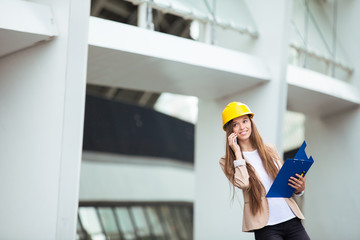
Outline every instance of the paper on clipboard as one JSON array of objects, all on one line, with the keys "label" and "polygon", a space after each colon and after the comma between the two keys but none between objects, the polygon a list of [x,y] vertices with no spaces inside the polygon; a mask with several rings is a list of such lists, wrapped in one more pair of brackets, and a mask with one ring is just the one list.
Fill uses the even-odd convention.
[{"label": "paper on clipboard", "polygon": [[305,140],[302,145],[293,159],[286,159],[286,160],[275,179],[266,196],[268,198],[273,197],[290,198],[296,190],[287,184],[291,176],[296,177],[295,173],[306,175],[306,174],[314,162],[312,155],[308,158],[305,151],[306,145]]}]

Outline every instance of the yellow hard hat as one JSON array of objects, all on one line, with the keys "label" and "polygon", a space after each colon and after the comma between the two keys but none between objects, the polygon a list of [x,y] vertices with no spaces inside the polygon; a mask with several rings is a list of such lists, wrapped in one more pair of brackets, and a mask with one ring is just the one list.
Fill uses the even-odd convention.
[{"label": "yellow hard hat", "polygon": [[254,114],[247,105],[240,102],[231,102],[225,107],[222,113],[223,125],[223,129],[225,132],[225,124],[227,123],[231,120],[244,115],[250,115],[251,119],[254,115]]}]

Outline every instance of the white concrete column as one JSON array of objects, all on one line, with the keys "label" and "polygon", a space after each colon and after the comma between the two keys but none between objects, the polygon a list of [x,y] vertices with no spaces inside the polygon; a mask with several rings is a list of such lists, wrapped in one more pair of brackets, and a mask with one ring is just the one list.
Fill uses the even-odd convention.
[{"label": "white concrete column", "polygon": [[[306,218],[305,225],[312,239],[327,239],[331,240],[340,239],[360,239],[360,230],[358,226],[360,225],[360,187],[359,189],[360,177],[359,145],[360,139],[360,108],[350,110],[322,118],[318,118],[306,117],[305,137],[309,145],[309,149],[313,156],[315,162],[308,175],[307,180],[307,187],[305,195],[305,214]],[[360,20],[359,12],[360,10],[360,1],[338,1],[338,20],[337,37],[347,53],[350,63],[354,68],[354,72],[350,83],[359,90],[360,84],[360,58],[358,47],[360,36],[357,25]],[[328,2],[325,6],[332,10],[333,2]]]},{"label": "white concrete column", "polygon": [[231,204],[230,186],[218,163],[220,157],[225,154],[225,134],[221,128],[221,113],[226,104],[232,101],[240,101],[248,104],[255,114],[254,120],[265,142],[276,144],[281,154],[281,151],[284,114],[286,110],[286,93],[287,89],[286,78],[289,27],[291,10],[291,2],[284,0],[274,1],[247,1],[249,9],[253,16],[258,28],[260,36],[254,42],[250,52],[264,60],[268,66],[271,73],[271,82],[242,92],[239,85],[239,94],[217,101],[200,100],[198,122],[196,126],[195,171],[196,176],[195,215],[195,239],[254,239],[253,233],[242,233],[243,200],[241,191],[238,191],[235,201]]},{"label": "white concrete column", "polygon": [[238,194],[233,203],[231,202],[230,187],[229,183],[222,171],[219,164],[220,157],[224,155],[225,145],[225,132],[221,129],[222,122],[221,115],[223,106],[218,102],[199,99],[199,106],[198,121],[195,134],[196,138],[195,145],[195,182],[194,227],[194,239],[244,239],[252,239],[252,234],[244,234],[241,232],[242,220],[242,209],[241,204],[243,204],[242,195]]},{"label": "white concrete column", "polygon": [[282,0],[271,1],[273,2],[263,1],[246,1],[256,24],[260,35],[251,51],[254,54],[262,58],[267,64],[271,73],[272,78],[270,83],[240,94],[236,99],[246,102],[257,115],[255,119],[256,123],[260,130],[265,142],[270,142],[275,143],[281,155],[282,151],[282,136],[284,116],[286,109],[287,89],[286,74],[288,59],[289,40],[290,28],[290,21],[292,10],[292,1]]},{"label": "white concrete column", "polygon": [[360,140],[360,113],[359,109],[355,109],[323,119],[319,119],[307,117],[305,135],[308,145],[309,151],[312,155],[315,161],[307,176],[307,184],[304,203],[305,225],[308,232],[312,239],[360,239],[360,233],[359,227],[360,201],[360,192],[359,188],[360,178],[359,172],[360,168],[359,153],[358,148]]},{"label": "white concrete column", "polygon": [[79,181],[82,145],[84,106],[86,79],[88,24],[90,1],[61,0],[49,1],[35,1],[49,6],[53,9],[54,19],[60,34],[52,41],[26,49],[0,59],[0,115],[0,128],[3,132],[0,136],[0,188],[2,192],[0,203],[0,239],[75,239]]}]

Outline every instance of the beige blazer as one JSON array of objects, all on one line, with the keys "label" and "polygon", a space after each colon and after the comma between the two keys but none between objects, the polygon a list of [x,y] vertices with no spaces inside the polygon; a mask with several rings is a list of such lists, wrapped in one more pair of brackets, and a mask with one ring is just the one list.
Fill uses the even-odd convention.
[{"label": "beige blazer", "polygon": [[[262,184],[262,191],[261,204],[263,210],[255,215],[252,214],[250,209],[249,202],[249,195],[247,190],[249,187],[249,177],[247,169],[245,165],[243,166],[236,167],[234,179],[235,181],[234,186],[240,188],[243,192],[244,202],[243,219],[242,232],[248,232],[262,228],[267,224],[269,217],[269,207],[268,202],[266,197],[266,190]],[[284,198],[295,215],[300,219],[305,219],[299,208],[296,203],[292,198]],[[272,146],[274,159],[281,167],[283,162],[274,146],[273,148]],[[222,169],[224,171],[225,158],[223,156],[219,162]],[[257,177],[260,178],[256,172]]]}]

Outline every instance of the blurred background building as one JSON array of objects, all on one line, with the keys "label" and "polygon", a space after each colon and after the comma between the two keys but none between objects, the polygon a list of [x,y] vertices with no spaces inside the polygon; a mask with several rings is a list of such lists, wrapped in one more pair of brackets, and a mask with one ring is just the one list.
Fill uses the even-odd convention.
[{"label": "blurred background building", "polygon": [[298,201],[306,217],[304,223],[311,239],[360,239],[360,205],[358,145],[360,141],[360,57],[359,44],[360,1],[316,0],[285,0],[263,1],[237,0],[28,0],[0,0],[0,162],[1,195],[0,206],[0,239],[197,239],[254,239],[253,234],[241,233],[243,200],[241,191],[237,191],[235,201],[231,201],[231,189],[217,162],[225,150],[225,135],[221,128],[221,112],[229,101],[240,101],[249,105],[255,114],[254,119],[265,141],[275,144],[284,158],[292,157],[305,139],[308,143],[307,152],[316,160],[307,177],[306,194]]}]

